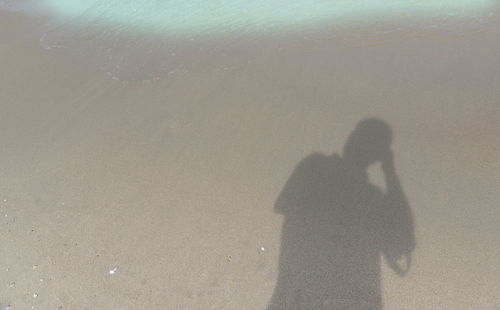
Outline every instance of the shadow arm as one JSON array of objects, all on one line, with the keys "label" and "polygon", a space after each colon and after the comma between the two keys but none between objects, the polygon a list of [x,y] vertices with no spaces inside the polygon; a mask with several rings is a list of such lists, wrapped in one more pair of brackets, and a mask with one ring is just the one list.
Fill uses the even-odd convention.
[{"label": "shadow arm", "polygon": [[[388,159],[382,163],[387,190],[386,194],[387,214],[387,237],[388,243],[383,250],[387,263],[391,269],[400,275],[406,274],[410,267],[412,253],[416,246],[413,217],[408,201],[404,193],[399,179],[396,172],[393,159],[391,154]],[[405,258],[405,263],[401,263],[401,258]]]}]

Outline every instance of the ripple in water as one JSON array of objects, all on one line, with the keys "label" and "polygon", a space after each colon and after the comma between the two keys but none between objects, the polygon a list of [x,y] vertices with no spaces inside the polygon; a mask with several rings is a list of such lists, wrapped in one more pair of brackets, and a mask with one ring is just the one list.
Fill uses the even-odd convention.
[{"label": "ripple in water", "polygon": [[[368,45],[397,38],[410,38],[425,32],[433,32],[445,35],[454,35],[475,31],[482,28],[484,23],[493,13],[477,10],[440,10],[424,19],[413,18],[410,11],[401,10],[398,16],[389,20],[359,19],[347,20],[340,23],[333,21],[316,28],[307,27],[290,29],[276,27],[271,23],[257,27],[247,24],[232,24],[226,19],[218,27],[212,27],[208,33],[201,28],[182,33],[169,31],[169,22],[157,27],[144,27],[145,14],[153,20],[160,20],[172,16],[168,6],[157,4],[162,2],[145,2],[117,0],[111,1],[98,0],[81,14],[48,31],[41,37],[40,42],[43,47],[69,55],[83,64],[95,66],[109,75],[113,79],[127,82],[142,81],[154,81],[162,78],[197,70],[226,68],[240,65],[250,57],[277,49],[281,50],[290,42],[309,41],[311,45],[321,42],[334,42],[330,45],[337,48]],[[120,8],[122,18],[116,19],[116,8]],[[307,48],[307,43],[300,46]]]}]

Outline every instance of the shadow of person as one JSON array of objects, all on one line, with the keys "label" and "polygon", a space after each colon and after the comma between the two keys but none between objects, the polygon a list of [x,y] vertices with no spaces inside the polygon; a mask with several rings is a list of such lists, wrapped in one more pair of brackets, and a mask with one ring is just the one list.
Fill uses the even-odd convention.
[{"label": "shadow of person", "polygon": [[[408,271],[415,242],[412,214],[395,171],[391,148],[392,132],[389,126],[380,119],[371,118],[360,121],[345,144],[342,157],[336,154],[329,156],[321,154],[312,154],[299,163],[286,184],[275,204],[275,212],[284,215],[281,243],[278,280],[268,310],[321,309],[349,310],[366,309],[382,309],[380,263],[383,255],[388,266],[402,277]],[[387,190],[382,190],[369,182],[367,168],[375,162],[381,163]]]}]

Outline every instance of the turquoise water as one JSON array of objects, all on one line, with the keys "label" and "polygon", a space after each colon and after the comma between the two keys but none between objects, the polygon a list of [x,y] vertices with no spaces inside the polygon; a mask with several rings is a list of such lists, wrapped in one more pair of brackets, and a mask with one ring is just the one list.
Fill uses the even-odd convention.
[{"label": "turquoise water", "polygon": [[[304,38],[324,31],[326,40],[337,38],[336,47],[353,41],[368,43],[372,40],[379,40],[385,34],[394,35],[407,29],[426,28],[434,30],[460,32],[462,27],[468,28],[471,21],[476,24],[485,16],[492,14],[497,0],[297,0],[293,1],[277,0],[94,0],[20,0],[33,1],[64,21],[43,34],[40,43],[44,48],[56,50],[71,56],[77,61],[96,66],[111,77],[124,81],[148,81],[167,76],[174,76],[208,68],[226,70],[240,66],[237,60],[245,53],[258,50],[258,53],[277,52],[280,45],[286,45],[283,38]],[[352,27],[367,30],[356,34],[359,38],[340,38]]]},{"label": "turquoise water", "polygon": [[85,19],[95,20],[97,22],[112,25],[131,25],[142,30],[176,36],[199,34],[216,35],[233,32],[268,32],[321,27],[321,25],[329,24],[397,18],[411,18],[430,17],[438,15],[447,16],[466,16],[488,11],[494,7],[496,0],[362,0],[358,1],[348,0],[234,0],[112,0],[40,0],[53,12],[63,17],[72,17],[83,15]]}]

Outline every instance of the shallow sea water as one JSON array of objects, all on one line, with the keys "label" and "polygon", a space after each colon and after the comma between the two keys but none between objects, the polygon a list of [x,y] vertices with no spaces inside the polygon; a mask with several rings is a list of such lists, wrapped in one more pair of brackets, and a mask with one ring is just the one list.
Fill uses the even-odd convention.
[{"label": "shallow sea water", "polygon": [[42,2],[1,0],[0,8],[32,13],[52,14],[54,19],[40,35],[40,47],[62,54],[83,65],[96,67],[113,79],[125,82],[152,81],[184,74],[194,71],[236,69],[243,62],[251,61],[251,53],[279,53],[298,45],[304,47],[327,43],[336,48],[367,46],[375,44],[383,44],[423,35],[461,35],[483,29],[485,23],[496,16],[490,0],[476,1],[476,6],[466,0],[452,4],[448,1],[416,1],[405,3],[374,0],[361,3],[343,1],[329,2],[321,1],[313,5],[300,1],[291,6],[278,0],[271,2],[252,2],[226,1],[201,4],[195,1],[146,2],[117,0],[111,1],[98,0],[87,2],[46,0]]}]

